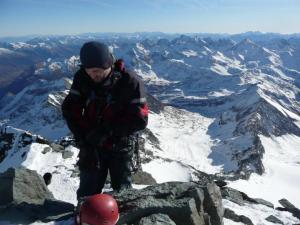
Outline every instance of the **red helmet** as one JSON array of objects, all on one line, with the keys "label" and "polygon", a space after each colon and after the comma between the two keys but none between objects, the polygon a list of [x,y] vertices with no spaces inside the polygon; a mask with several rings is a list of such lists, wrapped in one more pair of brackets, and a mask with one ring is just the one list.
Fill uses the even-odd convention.
[{"label": "red helmet", "polygon": [[115,225],[117,222],[119,218],[119,214],[118,207],[116,200],[111,196],[107,194],[97,194],[87,198],[80,208],[79,221],[80,225],[84,224],[89,225]]}]

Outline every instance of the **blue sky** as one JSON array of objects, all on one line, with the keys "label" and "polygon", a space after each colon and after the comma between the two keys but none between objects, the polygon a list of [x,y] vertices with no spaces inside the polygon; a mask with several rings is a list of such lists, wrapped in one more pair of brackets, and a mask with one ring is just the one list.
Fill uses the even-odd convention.
[{"label": "blue sky", "polygon": [[159,31],[169,33],[196,33],[200,32],[209,33],[239,33],[247,31],[277,32],[280,33],[300,33],[300,0],[0,0],[0,36],[16,36],[32,34],[76,34],[88,32],[130,32]]}]

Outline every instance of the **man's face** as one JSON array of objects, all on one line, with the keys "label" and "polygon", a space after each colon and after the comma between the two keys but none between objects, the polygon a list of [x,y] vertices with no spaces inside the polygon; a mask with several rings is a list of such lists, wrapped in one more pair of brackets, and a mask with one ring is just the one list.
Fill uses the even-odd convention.
[{"label": "man's face", "polygon": [[111,70],[111,68],[106,69],[98,68],[85,68],[86,73],[87,73],[92,80],[97,83],[101,82],[102,81],[110,74]]}]

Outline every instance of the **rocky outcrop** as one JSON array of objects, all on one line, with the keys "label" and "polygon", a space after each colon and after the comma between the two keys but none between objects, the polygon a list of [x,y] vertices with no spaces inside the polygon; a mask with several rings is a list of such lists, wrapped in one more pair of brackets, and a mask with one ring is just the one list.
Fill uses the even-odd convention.
[{"label": "rocky outcrop", "polygon": [[297,208],[291,203],[286,199],[280,199],[279,202],[283,207],[278,207],[275,209],[282,211],[287,211],[293,214],[293,216],[299,219],[300,221],[300,210]]},{"label": "rocky outcrop", "polygon": [[271,203],[265,200],[257,198],[252,198],[250,197],[245,193],[229,187],[223,187],[221,188],[222,198],[225,199],[226,199],[235,203],[239,205],[244,205],[245,203],[260,204],[264,205],[271,208],[274,208],[274,205]]},{"label": "rocky outcrop", "polygon": [[[146,224],[145,221],[150,221],[155,220],[152,218],[161,218],[158,220],[167,221],[165,224],[190,225],[219,225],[223,224],[223,215],[224,211],[222,205],[222,200],[220,191],[218,186],[213,183],[208,184],[205,186],[201,186],[195,183],[185,182],[169,182],[166,183],[154,185],[141,190],[128,190],[114,195],[119,205],[121,214],[120,219],[118,224]],[[150,224],[157,224],[155,223],[147,223]]]},{"label": "rocky outcrop", "polygon": [[4,220],[13,223],[18,223],[27,224],[39,220],[45,222],[56,220],[62,220],[73,215],[74,207],[72,204],[56,200],[47,188],[43,178],[34,171],[23,168],[17,169],[11,168],[0,175],[0,220]]},{"label": "rocky outcrop", "polygon": [[[141,225],[145,224],[196,225],[223,225],[223,210],[221,193],[219,187],[213,183],[202,185],[190,182],[168,182],[170,183],[156,184],[140,190],[130,189],[117,193],[112,193],[116,199],[119,205],[120,217],[119,224],[132,224]],[[74,208],[72,204],[56,200],[46,186],[43,178],[34,171],[23,168],[17,169],[11,168],[0,175],[0,221],[5,220],[14,223],[18,223],[27,224],[39,220],[43,222],[66,219],[73,216]]]},{"label": "rocky outcrop", "polygon": [[53,199],[53,195],[48,190],[42,178],[34,171],[29,170],[24,168],[16,169],[10,168],[5,172],[0,175],[0,184],[1,182],[0,190],[1,196],[0,201],[0,205],[14,204],[18,204],[24,202],[31,204],[42,204],[47,199]]},{"label": "rocky outcrop", "polygon": [[283,222],[276,217],[272,215],[271,215],[267,217],[266,220],[273,223],[278,224],[285,224]]},{"label": "rocky outcrop", "polygon": [[231,220],[236,222],[240,222],[247,225],[254,225],[252,221],[247,217],[243,215],[237,215],[234,211],[227,208],[225,210],[224,217]]}]

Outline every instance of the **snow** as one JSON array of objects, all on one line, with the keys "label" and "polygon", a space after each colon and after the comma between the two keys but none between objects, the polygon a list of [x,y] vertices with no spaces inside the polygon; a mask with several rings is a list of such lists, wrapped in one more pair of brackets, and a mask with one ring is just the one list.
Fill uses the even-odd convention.
[{"label": "snow", "polygon": [[215,64],[215,65],[211,67],[211,70],[216,73],[220,75],[231,75],[227,70],[227,68],[218,64]]},{"label": "snow", "polygon": [[8,49],[4,48],[0,48],[0,55],[11,54],[15,53],[14,52]]},{"label": "snow", "polygon": [[265,168],[265,172],[261,177],[257,174],[252,174],[249,180],[238,180],[230,183],[230,186],[246,193],[251,197],[262,198],[271,202],[275,205],[279,206],[278,200],[285,198],[287,199],[298,208],[300,208],[300,197],[299,193],[300,181],[300,153],[299,149],[300,143],[300,137],[293,135],[286,135],[279,137],[265,137],[261,135],[260,138],[265,149],[265,152],[263,160],[263,164]]},{"label": "snow", "polygon": [[[54,197],[60,200],[72,203],[77,205],[76,195],[76,191],[79,184],[79,180],[78,177],[74,178],[71,177],[72,172],[71,170],[74,166],[77,160],[78,149],[71,147],[64,150],[73,152],[73,157],[71,158],[64,159],[61,152],[51,152],[44,154],[43,152],[44,148],[49,147],[48,145],[34,143],[30,145],[23,148],[17,149],[19,133],[15,140],[14,146],[7,157],[5,159],[0,165],[0,172],[5,172],[8,168],[13,167],[17,168],[22,166],[35,171],[42,176],[49,171],[53,175],[51,184],[48,186],[49,190],[53,193]],[[21,156],[25,154],[25,158]]]},{"label": "snow", "polygon": [[27,43],[21,42],[14,42],[16,43],[11,43],[14,49],[17,50],[15,49],[28,48],[34,48],[38,46],[34,45],[31,45]]},{"label": "snow", "polygon": [[215,97],[228,96],[234,93],[233,91],[227,90],[226,88],[224,89],[219,90],[221,91],[216,91],[210,92],[209,91],[208,96]]},{"label": "snow", "polygon": [[[264,219],[271,215],[272,215],[278,218],[286,225],[292,225],[300,222],[297,218],[293,217],[291,213],[282,211],[275,210],[269,207],[263,205],[257,204],[248,204],[246,203],[242,206],[225,199],[223,199],[223,206],[232,210],[238,215],[244,215],[248,217],[255,225],[273,225],[275,224],[268,221]],[[226,220],[224,224],[227,225],[231,224],[235,224],[237,223],[233,223]]]},{"label": "snow", "polygon": [[61,66],[62,67],[60,63],[58,62],[53,62],[48,66],[50,71],[54,71],[61,70]]},{"label": "snow", "polygon": [[187,57],[194,57],[198,56],[198,53],[196,51],[192,50],[186,50],[188,51],[184,51],[181,53]]},{"label": "snow", "polygon": [[192,180],[190,172],[192,172],[187,168],[181,165],[177,162],[169,162],[161,160],[154,160],[149,163],[145,164],[143,164],[142,169],[143,167],[143,171],[150,173],[156,181],[157,183],[161,183],[171,181],[178,181],[187,182]]},{"label": "snow", "polygon": [[[171,107],[165,107],[165,112],[158,115],[150,113],[148,128],[159,138],[161,151],[154,148],[147,142],[146,144],[146,148],[155,153],[158,157],[166,158],[190,165],[197,169],[210,174],[220,172],[222,167],[212,165],[212,160],[208,157],[211,152],[212,141],[206,131],[206,129],[213,121],[213,120],[199,115],[199,114],[186,111],[177,111]],[[173,123],[175,119],[177,122]]]},{"label": "snow", "polygon": [[145,55],[149,55],[150,53],[150,51],[145,49],[143,45],[141,43],[137,43],[136,46],[136,47],[139,51]]},{"label": "snow", "polygon": [[165,79],[161,78],[158,77],[156,73],[152,70],[151,69],[148,71],[143,71],[140,69],[135,69],[135,71],[138,75],[142,77],[144,81],[145,82],[150,85],[153,84],[161,86],[170,84],[171,82]]}]

